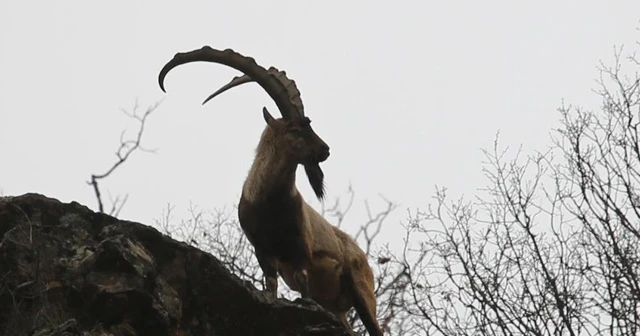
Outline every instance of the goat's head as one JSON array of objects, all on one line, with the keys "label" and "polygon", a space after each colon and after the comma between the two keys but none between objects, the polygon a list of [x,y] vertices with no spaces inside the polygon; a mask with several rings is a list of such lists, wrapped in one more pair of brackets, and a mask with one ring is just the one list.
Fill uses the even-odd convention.
[{"label": "goat's head", "polygon": [[184,53],[178,53],[161,69],[158,80],[160,87],[164,92],[164,78],[170,70],[182,64],[199,61],[213,62],[223,64],[243,72],[242,76],[236,77],[229,83],[208,97],[203,104],[223,92],[236,86],[253,81],[257,82],[269,95],[274,100],[283,117],[276,119],[263,107],[263,116],[268,126],[268,132],[276,143],[280,155],[285,155],[284,159],[291,159],[304,166],[310,183],[317,197],[322,199],[324,195],[323,173],[319,165],[329,157],[329,146],[315,133],[310,124],[310,119],[304,115],[304,108],[300,97],[300,93],[294,81],[288,78],[285,72],[272,67],[267,70],[256,63],[253,58],[246,57],[230,49],[221,51],[206,46],[200,49]]}]

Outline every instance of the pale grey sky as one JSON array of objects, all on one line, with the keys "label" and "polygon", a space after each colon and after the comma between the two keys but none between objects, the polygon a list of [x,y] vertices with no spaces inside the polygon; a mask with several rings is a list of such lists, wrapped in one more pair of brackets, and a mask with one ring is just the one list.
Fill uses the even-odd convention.
[{"label": "pale grey sky", "polygon": [[[192,64],[176,69],[166,78],[166,95],[157,86],[157,72],[174,54],[208,45],[218,49],[229,48],[254,57],[261,65],[282,68],[297,82],[313,126],[332,148],[332,155],[324,165],[329,200],[343,195],[350,181],[358,194],[354,212],[345,225],[350,233],[362,222],[364,198],[379,203],[378,192],[401,205],[395,216],[387,224],[388,231],[396,228],[406,208],[426,207],[436,184],[449,187],[454,196],[471,195],[485,183],[481,170],[482,148],[490,147],[499,129],[502,145],[524,145],[527,152],[549,145],[549,132],[559,118],[556,109],[563,101],[597,109],[599,97],[592,93],[598,60],[611,62],[614,45],[631,45],[639,39],[640,1],[541,1],[517,2],[495,1],[414,1],[410,2],[366,1],[333,2],[329,1],[133,1],[50,1],[32,2],[5,0],[0,3],[0,169],[0,188],[7,196],[36,192],[65,201],[76,201],[97,209],[92,191],[85,183],[91,173],[101,172],[112,163],[120,132],[127,124],[133,132],[136,127],[118,109],[132,107],[137,98],[142,108],[164,98],[163,103],[149,121],[144,146],[160,149],[157,155],[138,153],[102,186],[113,194],[130,193],[129,201],[120,217],[147,223],[158,217],[167,201],[184,210],[190,201],[207,209],[236,203],[264,122],[259,111],[265,105],[276,114],[275,105],[255,83],[235,89],[202,106],[201,101],[238,72],[217,64]],[[297,183],[308,200],[318,206],[305,178]]]}]

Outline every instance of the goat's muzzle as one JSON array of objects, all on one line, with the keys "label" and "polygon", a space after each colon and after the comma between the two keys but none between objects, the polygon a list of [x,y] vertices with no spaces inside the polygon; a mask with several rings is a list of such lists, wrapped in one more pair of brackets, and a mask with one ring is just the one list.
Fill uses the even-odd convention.
[{"label": "goat's muzzle", "polygon": [[324,144],[323,144],[320,149],[318,149],[315,155],[316,160],[318,163],[323,162],[330,156],[330,148],[328,145]]}]

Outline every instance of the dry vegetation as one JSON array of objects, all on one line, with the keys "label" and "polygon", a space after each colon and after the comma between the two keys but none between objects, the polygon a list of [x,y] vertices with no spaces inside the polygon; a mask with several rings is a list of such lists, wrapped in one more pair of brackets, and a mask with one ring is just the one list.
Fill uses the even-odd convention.
[{"label": "dry vegetation", "polygon": [[[526,155],[519,150],[508,159],[509,151],[496,141],[494,148],[487,150],[483,167],[488,183],[472,200],[449,200],[444,187],[437,190],[432,204],[422,211],[411,213],[403,223],[405,247],[400,251],[391,251],[378,234],[387,217],[397,206],[389,200],[379,211],[367,209],[369,218],[353,235],[365,250],[374,268],[380,322],[387,333],[395,335],[635,335],[640,332],[640,185],[640,155],[638,127],[640,123],[639,60],[631,56],[627,57],[619,50],[612,68],[602,65],[596,92],[603,98],[600,110],[590,111],[572,105],[559,108],[560,127],[552,132],[552,146],[543,152]],[[248,242],[237,224],[235,208],[208,212],[194,206],[189,209],[190,219],[174,219],[172,213],[173,209],[169,204],[156,224],[169,234],[215,255],[233,272],[261,288],[262,275]],[[353,203],[354,192],[349,188],[346,201],[338,201],[322,211],[335,225],[341,225]],[[352,313],[351,320],[359,331],[364,330]],[[284,284],[279,286],[286,297],[293,297]]]}]

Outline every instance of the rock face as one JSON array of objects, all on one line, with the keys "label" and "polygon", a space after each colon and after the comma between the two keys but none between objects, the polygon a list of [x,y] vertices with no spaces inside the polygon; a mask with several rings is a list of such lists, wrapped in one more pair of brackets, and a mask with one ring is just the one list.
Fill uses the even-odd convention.
[{"label": "rock face", "polygon": [[271,298],[231,273],[213,256],[167,237],[151,227],[94,212],[75,202],[67,204],[36,194],[27,194],[20,197],[0,197],[0,335],[247,335],[349,335],[335,318],[315,304],[300,300],[295,302]]}]

